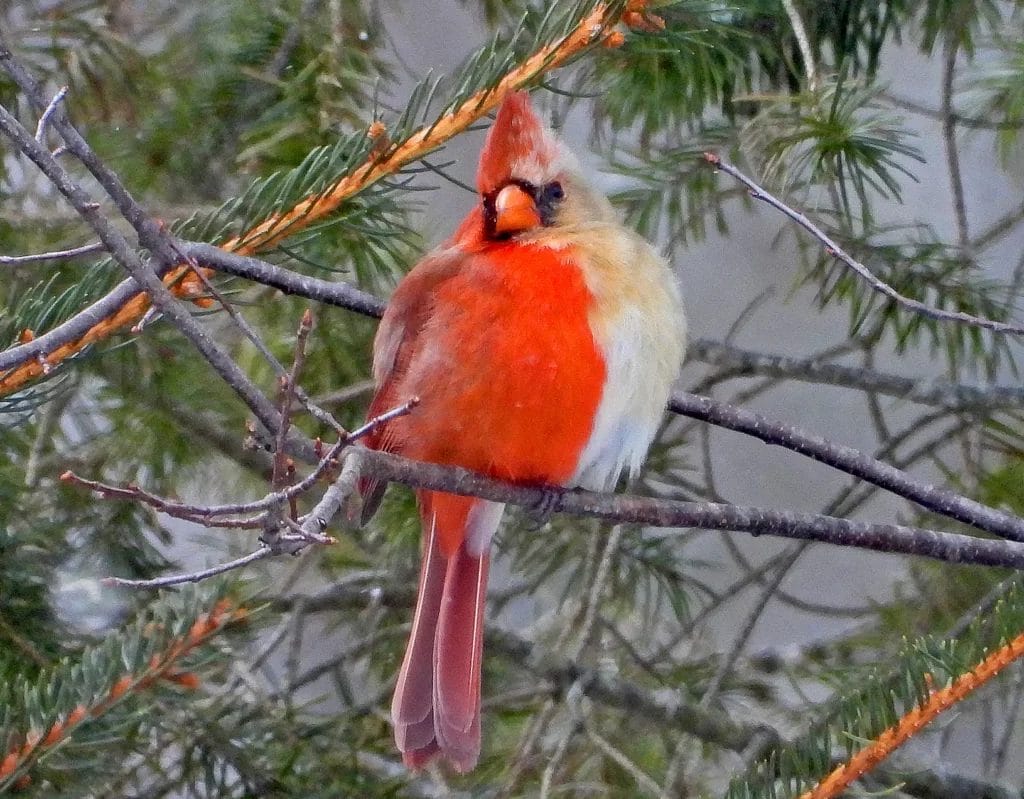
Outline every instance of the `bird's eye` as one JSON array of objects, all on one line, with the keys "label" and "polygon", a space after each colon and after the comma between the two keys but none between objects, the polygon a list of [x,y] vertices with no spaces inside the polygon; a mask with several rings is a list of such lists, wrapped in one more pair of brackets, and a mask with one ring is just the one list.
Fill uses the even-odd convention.
[{"label": "bird's eye", "polygon": [[543,199],[553,203],[561,200],[564,198],[564,191],[560,182],[554,181],[543,187]]}]

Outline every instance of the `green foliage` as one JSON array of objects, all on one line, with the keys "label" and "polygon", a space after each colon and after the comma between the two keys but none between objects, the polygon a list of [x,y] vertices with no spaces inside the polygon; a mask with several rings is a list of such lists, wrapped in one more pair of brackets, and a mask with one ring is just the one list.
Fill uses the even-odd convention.
[{"label": "green foliage", "polygon": [[908,135],[897,116],[879,109],[875,99],[878,90],[838,80],[805,97],[785,97],[769,103],[746,127],[748,149],[761,154],[760,171],[769,182],[780,187],[784,194],[791,195],[797,185],[805,195],[818,188],[835,189],[839,195],[840,207],[848,224],[858,218],[864,226],[871,226],[873,201],[878,198],[900,200],[900,183],[904,179],[916,180],[905,163],[907,158],[922,163],[923,158],[916,148],[906,143]]},{"label": "green foliage", "polygon": [[[58,723],[63,728],[69,718],[78,718],[81,722],[61,737],[60,746],[42,745],[22,760],[18,768],[0,781],[0,791],[10,787],[39,759],[43,762],[33,772],[34,781],[58,789],[76,779],[75,767],[81,767],[81,749],[74,745],[76,737],[83,734],[97,735],[97,727],[127,733],[124,722],[136,726],[146,717],[136,709],[130,720],[118,706],[146,701],[144,693],[129,690],[125,699],[113,692],[115,684],[126,676],[135,684],[147,678],[153,657],[163,662],[176,641],[186,640],[201,613],[209,613],[225,591],[221,589],[191,590],[170,595],[151,603],[135,621],[110,635],[100,644],[86,647],[33,678],[20,677],[0,685],[0,743],[6,755],[23,744],[31,731],[44,736]],[[176,670],[200,664],[195,655],[189,655],[184,662],[175,663]],[[96,709],[99,721],[90,719]]]},{"label": "green foliage", "polygon": [[[861,236],[839,237],[839,242],[878,277],[903,295],[940,309],[963,311],[984,318],[1004,320],[1011,309],[1007,301],[1005,286],[984,277],[976,264],[966,261],[956,249],[938,239],[934,231],[926,227],[884,229],[876,225],[873,230],[874,239]],[[1014,351],[1007,339],[970,326],[937,325],[921,315],[907,310],[868,286],[843,264],[816,248],[804,250],[812,265],[804,280],[818,286],[818,300],[823,307],[836,299],[848,303],[850,335],[876,340],[885,335],[892,336],[899,353],[926,345],[933,354],[945,356],[953,368],[981,372],[994,377],[1002,365],[1014,363]]]},{"label": "green foliage", "polygon": [[626,152],[620,147],[611,166],[615,172],[629,179],[632,185],[611,195],[611,200],[623,211],[626,221],[650,240],[662,242],[673,252],[692,241],[700,241],[707,237],[710,224],[720,234],[728,231],[725,201],[736,192],[730,187],[724,187],[704,161],[703,152],[721,152],[734,143],[734,130],[729,126],[719,124],[701,128],[692,138],[679,145],[653,146]]},{"label": "green foliage", "polygon": [[998,127],[999,154],[1009,167],[1012,160],[1015,145],[1019,139],[1019,134],[1024,125],[1024,45],[1019,35],[1019,21],[1013,28],[1017,35],[1008,35],[1002,31],[996,38],[994,58],[983,64],[975,64],[968,76],[961,94],[966,109],[972,116]]}]

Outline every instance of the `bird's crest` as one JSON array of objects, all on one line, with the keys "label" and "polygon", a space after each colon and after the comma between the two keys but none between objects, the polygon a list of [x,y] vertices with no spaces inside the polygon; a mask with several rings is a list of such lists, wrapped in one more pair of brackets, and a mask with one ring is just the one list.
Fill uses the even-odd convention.
[{"label": "bird's crest", "polygon": [[528,94],[523,90],[508,93],[499,109],[496,119],[489,132],[481,154],[477,178],[478,191],[485,195],[498,189],[513,179],[527,181],[539,186],[551,181],[562,168],[569,155],[551,130],[541,122],[532,109]]}]

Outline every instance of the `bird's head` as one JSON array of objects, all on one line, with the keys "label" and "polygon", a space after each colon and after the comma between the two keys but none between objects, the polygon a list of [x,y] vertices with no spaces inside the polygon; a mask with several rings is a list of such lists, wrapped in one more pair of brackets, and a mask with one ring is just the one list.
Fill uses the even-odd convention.
[{"label": "bird's head", "polygon": [[560,140],[534,113],[527,92],[517,91],[508,94],[500,107],[481,154],[477,177],[477,186],[481,196],[485,237],[489,239],[505,239],[523,234],[543,232],[545,228],[557,229],[586,222],[597,222],[614,215],[604,197],[593,192],[581,177],[576,159]]}]

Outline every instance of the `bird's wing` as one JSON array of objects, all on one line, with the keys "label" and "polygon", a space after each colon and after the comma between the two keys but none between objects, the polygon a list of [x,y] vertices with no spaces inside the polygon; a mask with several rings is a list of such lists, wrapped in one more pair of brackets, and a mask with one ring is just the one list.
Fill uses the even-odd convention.
[{"label": "bird's wing", "polygon": [[[458,272],[467,257],[460,249],[453,247],[432,253],[421,260],[398,286],[391,299],[380,324],[374,341],[373,372],[376,389],[368,411],[368,418],[373,418],[407,401],[412,398],[396,396],[400,377],[408,366],[410,355],[415,349],[413,345],[429,319],[434,307],[434,297],[439,287]],[[375,480],[363,480],[360,487],[363,498],[363,524],[371,518],[379,505],[386,485]],[[386,423],[368,435],[363,443],[370,448],[386,451],[391,450],[389,428]]]}]

